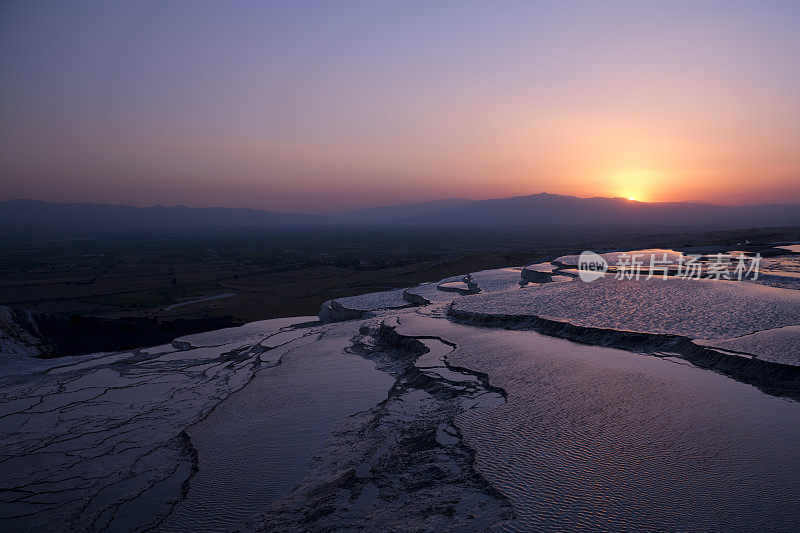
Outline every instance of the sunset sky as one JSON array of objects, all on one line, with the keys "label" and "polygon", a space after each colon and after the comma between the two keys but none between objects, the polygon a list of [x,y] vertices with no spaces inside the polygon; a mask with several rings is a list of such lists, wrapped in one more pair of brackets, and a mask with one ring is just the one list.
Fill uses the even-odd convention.
[{"label": "sunset sky", "polygon": [[720,203],[800,202],[800,1],[653,2],[632,0],[624,2],[529,1],[525,2],[160,2],[3,2],[0,6],[0,199],[33,198],[54,201],[243,206],[276,210],[317,212],[454,197],[485,198],[546,192],[584,196],[632,196],[645,201],[693,200]]}]

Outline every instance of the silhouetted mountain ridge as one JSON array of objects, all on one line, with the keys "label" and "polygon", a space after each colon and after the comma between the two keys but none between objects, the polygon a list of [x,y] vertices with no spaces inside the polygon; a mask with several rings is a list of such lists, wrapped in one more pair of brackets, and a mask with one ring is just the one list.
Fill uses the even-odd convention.
[{"label": "silhouetted mountain ridge", "polygon": [[697,229],[741,228],[799,224],[800,220],[800,205],[786,204],[772,204],[727,206],[690,202],[674,202],[650,203],[633,201],[623,198],[581,198],[570,196],[541,193],[532,195],[476,201],[467,205],[440,210],[423,218],[396,221],[408,224],[509,227],[524,226],[535,226],[545,228],[569,227],[648,228],[664,228],[683,227]]},{"label": "silhouetted mountain ridge", "polygon": [[12,200],[0,202],[0,219],[5,235],[168,231],[207,228],[277,228],[295,226],[324,226],[337,225],[372,226],[387,225],[400,226],[526,228],[556,229],[560,228],[669,230],[676,229],[725,229],[796,225],[800,224],[800,204],[763,204],[726,206],[694,202],[673,202],[651,203],[633,201],[622,198],[580,198],[572,196],[540,193],[533,195],[475,201],[457,198],[421,203],[363,209],[327,216],[296,213],[284,213],[244,208],[167,206],[138,207],[106,204],[65,204],[28,200]]},{"label": "silhouetted mountain ridge", "polygon": [[293,213],[280,213],[254,209],[217,207],[203,208],[193,208],[181,205],[169,206],[136,207],[124,205],[81,203],[53,203],[34,200],[8,200],[0,203],[0,221],[29,231],[82,232],[93,232],[144,231],[212,227],[266,227],[286,225],[304,225],[325,223],[325,218],[314,215]]},{"label": "silhouetted mountain ridge", "polygon": [[334,217],[340,221],[362,224],[369,223],[384,223],[425,216],[431,213],[447,209],[461,207],[475,202],[474,200],[459,198],[448,199],[417,203],[412,203],[351,210]]}]

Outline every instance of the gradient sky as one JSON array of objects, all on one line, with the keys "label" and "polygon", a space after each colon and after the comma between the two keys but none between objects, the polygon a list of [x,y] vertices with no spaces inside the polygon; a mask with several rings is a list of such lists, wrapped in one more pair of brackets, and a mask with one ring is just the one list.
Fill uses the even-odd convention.
[{"label": "gradient sky", "polygon": [[338,2],[25,1],[0,2],[0,199],[33,198],[56,201],[242,206],[287,211],[323,211],[454,197],[485,198],[545,192],[591,196],[633,196],[646,201],[698,200],[719,203],[800,202],[800,1],[454,2]]}]

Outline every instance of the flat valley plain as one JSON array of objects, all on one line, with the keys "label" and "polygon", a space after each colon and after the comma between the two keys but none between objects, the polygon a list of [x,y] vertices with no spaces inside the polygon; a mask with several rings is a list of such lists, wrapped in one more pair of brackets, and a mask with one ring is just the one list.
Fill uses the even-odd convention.
[{"label": "flat valley plain", "polygon": [[316,314],[323,302],[331,299],[414,285],[472,271],[531,263],[582,250],[632,249],[649,247],[734,246],[741,242],[766,243],[797,239],[799,227],[707,232],[680,231],[658,234],[563,233],[510,230],[398,228],[384,226],[369,228],[286,228],[271,230],[233,230],[205,229],[157,234],[76,235],[55,240],[42,236],[0,242],[0,305],[65,316],[75,315],[108,318],[152,316],[164,320],[230,316],[240,322]]}]

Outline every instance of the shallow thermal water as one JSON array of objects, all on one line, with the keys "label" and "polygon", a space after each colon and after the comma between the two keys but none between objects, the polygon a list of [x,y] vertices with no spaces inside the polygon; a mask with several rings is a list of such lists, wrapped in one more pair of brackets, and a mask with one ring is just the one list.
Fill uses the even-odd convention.
[{"label": "shallow thermal water", "polygon": [[667,279],[616,280],[606,278],[589,283],[579,282],[549,283],[524,291],[478,294],[460,298],[454,304],[454,309],[462,313],[480,317],[493,316],[535,316],[558,321],[566,321],[586,328],[602,328],[679,335],[694,338],[725,338],[800,323],[800,292],[740,282],[707,280]]},{"label": "shallow thermal water", "polygon": [[[196,529],[207,531],[229,531],[237,528],[258,511],[267,507],[290,489],[302,476],[312,456],[322,445],[335,425],[352,413],[371,407],[385,398],[393,380],[389,375],[375,370],[374,363],[357,356],[342,354],[353,329],[330,325],[325,342],[300,344],[283,356],[281,365],[260,371],[249,385],[221,404],[210,416],[187,431],[198,454],[198,472],[191,480],[186,498],[177,506],[160,529],[167,531],[185,531]],[[337,336],[337,330],[345,332]]]},{"label": "shallow thermal water", "polygon": [[785,250],[796,253],[800,253],[800,244],[795,244],[797,245],[776,246],[776,248],[784,249]]},{"label": "shallow thermal water", "polygon": [[[672,249],[655,249],[647,249],[628,251],[612,252],[600,254],[607,262],[611,266],[626,262],[630,265],[633,260],[639,261],[649,265],[650,261],[664,261],[657,264],[675,264],[683,257],[683,253]],[[580,255],[568,255],[556,258],[554,261],[565,265],[578,265]]]},{"label": "shallow thermal water", "polygon": [[450,324],[443,329],[424,318],[406,322],[403,329],[424,334],[434,329],[459,347],[448,356],[451,362],[489,373],[493,385],[505,388],[508,402],[488,409],[466,411],[456,417],[456,424],[476,454],[476,469],[512,502],[517,517],[501,525],[503,530],[556,529],[695,529],[742,530],[768,526],[776,531],[796,528],[800,504],[800,404],[766,395],[754,388],[685,363],[606,348],[581,345],[528,332],[480,329]]},{"label": "shallow thermal water", "polygon": [[455,281],[451,282],[440,283],[438,286],[441,290],[466,291],[470,290],[467,283],[463,281]]}]

